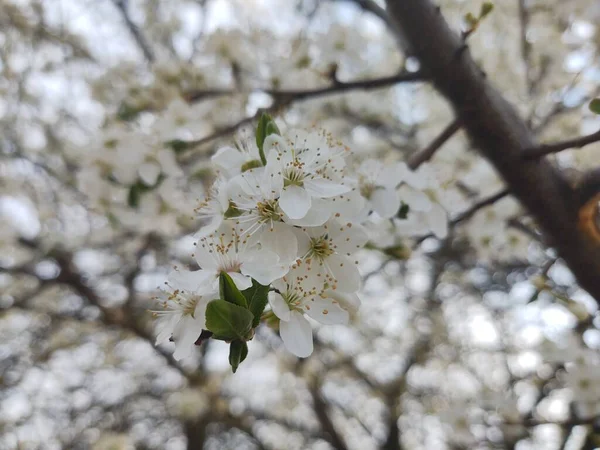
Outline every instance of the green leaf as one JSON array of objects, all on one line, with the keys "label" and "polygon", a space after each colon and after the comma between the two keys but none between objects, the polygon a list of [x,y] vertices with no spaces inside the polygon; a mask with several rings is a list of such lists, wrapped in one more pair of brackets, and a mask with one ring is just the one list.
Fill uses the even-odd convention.
[{"label": "green leaf", "polygon": [[471,29],[472,29],[476,28],[479,22],[479,19],[475,17],[472,13],[468,12],[464,17],[464,20]]},{"label": "green leaf", "polygon": [[253,315],[249,310],[235,304],[222,300],[214,300],[208,303],[206,310],[206,326],[208,330],[214,333],[213,338],[223,340],[231,341],[236,340],[245,340],[249,333],[252,327]]},{"label": "green leaf", "polygon": [[261,316],[268,302],[268,298],[269,286],[264,286],[253,279],[253,286],[241,292],[247,300],[249,310],[254,314],[254,319],[252,325],[253,328],[257,327],[260,322]]},{"label": "green leaf", "polygon": [[494,4],[491,2],[484,2],[481,7],[480,14],[480,19],[484,18],[492,12],[494,8]]},{"label": "green leaf", "polygon": [[595,98],[589,103],[589,110],[596,114],[600,114],[600,98]]},{"label": "green leaf", "polygon": [[233,373],[235,373],[240,363],[246,359],[248,352],[248,347],[246,341],[235,340],[230,344],[229,362],[232,368]]},{"label": "green leaf", "polygon": [[248,305],[245,297],[242,293],[237,287],[231,277],[225,272],[221,272],[219,280],[219,290],[221,299],[233,304],[238,305],[247,309]]},{"label": "green leaf", "polygon": [[272,134],[281,134],[276,124],[270,115],[263,113],[261,116],[257,125],[256,134],[256,143],[258,147],[259,151],[260,158],[263,165],[266,165],[266,159],[263,148],[266,137]]}]

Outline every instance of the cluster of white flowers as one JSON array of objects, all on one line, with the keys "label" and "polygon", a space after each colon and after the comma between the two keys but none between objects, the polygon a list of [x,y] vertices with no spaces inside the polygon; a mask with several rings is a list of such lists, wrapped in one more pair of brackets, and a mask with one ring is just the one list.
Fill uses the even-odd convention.
[{"label": "cluster of white flowers", "polygon": [[[269,116],[264,116],[258,126],[256,143],[247,141],[218,150],[212,158],[218,176],[213,185],[209,196],[196,210],[205,223],[198,233],[193,255],[200,268],[197,272],[178,269],[171,273],[167,283],[169,290],[162,314],[169,313],[161,322],[158,343],[173,340],[176,346],[175,358],[188,356],[203,329],[223,337],[223,331],[206,312],[211,300],[223,300],[222,274],[227,274],[237,290],[249,299],[254,296],[257,285],[265,287],[265,301],[260,309],[252,312],[257,324],[261,318],[277,324],[285,347],[298,357],[306,357],[313,352],[312,326],[309,318],[322,324],[345,324],[361,302],[356,294],[361,285],[355,253],[367,243],[369,236],[365,225],[384,220],[407,230],[412,227],[415,237],[432,232],[445,237],[447,226],[446,212],[427,193],[428,182],[425,177],[409,170],[404,163],[385,164],[373,160],[365,161],[354,171],[348,161],[349,149],[324,131],[316,129],[281,132]],[[249,302],[231,300],[230,313],[245,316],[238,308],[253,309]],[[243,325],[244,343],[253,336]]]}]

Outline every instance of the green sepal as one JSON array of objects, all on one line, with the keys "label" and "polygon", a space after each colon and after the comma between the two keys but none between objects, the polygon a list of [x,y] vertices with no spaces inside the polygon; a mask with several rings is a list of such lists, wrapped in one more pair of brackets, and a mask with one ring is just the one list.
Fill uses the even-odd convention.
[{"label": "green sepal", "polygon": [[141,113],[140,109],[132,107],[126,103],[122,103],[119,107],[116,114],[118,119],[126,122],[131,121],[137,118],[137,116]]},{"label": "green sepal", "polygon": [[240,364],[246,359],[248,352],[248,347],[245,341],[238,340],[234,340],[230,345],[229,360],[233,373],[235,373]]},{"label": "green sepal", "polygon": [[176,139],[165,142],[165,146],[169,147],[177,154],[182,152],[188,149],[193,145],[188,142],[180,139]]},{"label": "green sepal", "polygon": [[397,217],[400,219],[406,219],[410,210],[410,206],[407,204],[403,202],[401,202],[401,205],[399,210],[397,214]]},{"label": "green sepal", "polygon": [[253,317],[252,313],[248,309],[220,299],[209,302],[206,309],[206,328],[214,334],[213,339],[229,341],[240,340],[245,340],[249,334],[252,327]]},{"label": "green sepal", "polygon": [[264,152],[264,142],[267,136],[274,134],[280,134],[280,131],[272,118],[269,114],[263,113],[260,118],[257,126],[256,133],[256,143],[259,151],[260,159],[263,165],[266,165],[267,161]]},{"label": "green sepal", "polygon": [[594,98],[594,99],[590,101],[589,106],[590,111],[591,111],[596,114],[599,114],[600,116],[600,98]]},{"label": "green sepal", "polygon": [[238,217],[242,215],[242,211],[237,208],[237,206],[234,202],[230,200],[229,203],[228,208],[225,212],[223,216],[226,219]]},{"label": "green sepal", "polygon": [[243,164],[241,168],[241,172],[243,173],[249,170],[263,166],[262,162],[258,160],[250,160]]},{"label": "green sepal", "polygon": [[145,184],[143,181],[139,180],[130,187],[128,195],[128,205],[133,208],[138,208],[142,195],[158,187],[162,182],[165,178],[165,175],[161,173],[158,178],[155,184],[150,186]]},{"label": "green sepal", "polygon": [[228,302],[242,307],[248,310],[248,304],[245,297],[235,284],[232,278],[225,272],[221,272],[219,279],[219,288],[220,298]]},{"label": "green sepal", "polygon": [[252,329],[258,326],[260,322],[262,314],[268,302],[268,298],[269,286],[264,286],[253,279],[251,287],[241,292],[247,300],[248,308],[252,313],[254,317],[252,324]]}]

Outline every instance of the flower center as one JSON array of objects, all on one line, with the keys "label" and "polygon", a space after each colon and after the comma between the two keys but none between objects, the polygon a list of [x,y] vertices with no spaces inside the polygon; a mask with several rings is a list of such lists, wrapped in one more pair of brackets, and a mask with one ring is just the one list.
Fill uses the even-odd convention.
[{"label": "flower center", "polygon": [[320,237],[311,239],[311,245],[310,256],[318,257],[322,259],[327,257],[334,253],[334,250],[330,246],[330,241],[327,234]]},{"label": "flower center", "polygon": [[178,310],[185,316],[189,316],[194,317],[195,310],[198,303],[201,299],[201,296],[195,295],[189,295],[177,289],[169,296],[169,300],[171,300],[178,305]]},{"label": "flower center", "polygon": [[370,199],[373,193],[376,189],[376,188],[375,184],[367,182],[361,183],[360,190],[361,195],[367,199]]},{"label": "flower center", "polygon": [[267,201],[257,203],[257,211],[261,221],[281,221],[281,214],[279,211],[278,200],[265,200]]},{"label": "flower center", "polygon": [[302,163],[295,162],[292,166],[285,169],[283,174],[284,178],[284,187],[291,186],[289,185],[303,186],[303,181],[305,177],[304,171],[301,168]]}]

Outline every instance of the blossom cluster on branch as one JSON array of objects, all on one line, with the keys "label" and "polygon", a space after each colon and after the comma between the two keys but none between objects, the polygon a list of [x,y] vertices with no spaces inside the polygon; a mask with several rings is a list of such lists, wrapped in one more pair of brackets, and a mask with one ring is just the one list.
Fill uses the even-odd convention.
[{"label": "blossom cluster on branch", "polygon": [[175,342],[175,359],[187,357],[204,336],[231,342],[230,361],[234,371],[247,354],[247,344],[262,319],[277,328],[286,348],[298,357],[308,357],[313,351],[311,319],[324,325],[348,323],[351,312],[359,307],[360,276],[355,253],[365,246],[382,222],[396,228],[405,234],[421,235],[431,232],[442,238],[447,234],[446,212],[434,199],[432,187],[436,181],[422,172],[412,172],[402,161],[386,165],[376,160],[365,160],[355,169],[348,159],[351,150],[325,131],[317,129],[281,131],[271,116],[263,115],[258,123],[255,140],[238,143],[236,147],[223,147],[211,158],[218,175],[207,198],[196,210],[206,224],[198,231],[193,255],[200,269],[192,271],[177,268],[169,275],[159,322],[158,344],[171,340]]}]

